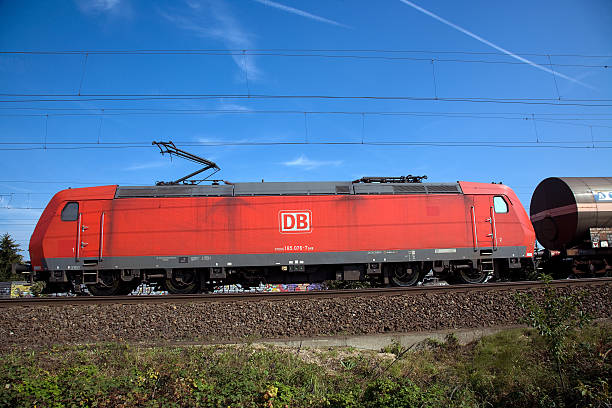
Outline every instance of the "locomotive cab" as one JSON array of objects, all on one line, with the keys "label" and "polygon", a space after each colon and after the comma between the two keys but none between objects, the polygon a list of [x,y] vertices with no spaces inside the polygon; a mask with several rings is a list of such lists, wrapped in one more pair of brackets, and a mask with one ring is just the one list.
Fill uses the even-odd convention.
[{"label": "locomotive cab", "polygon": [[[466,205],[469,209],[470,231],[474,254],[478,257],[475,263],[481,272],[488,272],[489,276],[494,276],[498,279],[513,279],[525,278],[533,272],[533,252],[535,245],[535,235],[527,214],[513,190],[502,184],[491,184],[467,182],[460,182],[467,201]],[[471,282],[470,276],[464,276],[466,269],[457,271],[460,279],[465,282]],[[478,276],[477,271],[466,270]]]},{"label": "locomotive cab", "polygon": [[97,187],[63,190],[55,195],[44,210],[31,238],[29,248],[34,276],[38,280],[45,280],[48,285],[47,291],[65,292],[70,290],[77,284],[86,284],[93,288],[99,281],[98,263],[102,258],[102,251],[104,243],[104,226],[105,208],[109,208],[116,186]]}]

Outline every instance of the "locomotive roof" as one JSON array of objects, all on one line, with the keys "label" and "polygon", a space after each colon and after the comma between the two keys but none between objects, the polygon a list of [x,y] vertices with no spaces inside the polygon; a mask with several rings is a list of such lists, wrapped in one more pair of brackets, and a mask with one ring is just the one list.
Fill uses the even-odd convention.
[{"label": "locomotive roof", "polygon": [[292,195],[357,195],[382,194],[463,194],[459,183],[368,183],[334,182],[247,182],[228,185],[177,185],[155,186],[132,186],[126,187],[118,186],[114,198],[149,197],[189,197],[212,196],[269,196]]}]

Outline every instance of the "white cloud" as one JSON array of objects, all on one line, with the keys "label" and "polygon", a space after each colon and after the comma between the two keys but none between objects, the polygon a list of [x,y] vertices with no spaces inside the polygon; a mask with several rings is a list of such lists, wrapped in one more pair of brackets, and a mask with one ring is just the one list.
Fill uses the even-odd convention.
[{"label": "white cloud", "polygon": [[350,28],[350,27],[341,23],[316,15],[307,12],[302,10],[285,5],[269,0],[253,0],[259,3],[264,5],[282,10],[289,13],[294,14],[313,20],[345,28]]},{"label": "white cloud", "polygon": [[581,85],[590,89],[595,89],[591,86],[584,83],[577,79],[568,76],[535,63],[525,58],[519,56],[463,28],[443,18],[428,10],[423,8],[408,0],[398,0],[403,3],[437,20],[442,23],[475,39],[511,57],[536,68],[548,73]]},{"label": "white cloud", "polygon": [[246,144],[254,140],[242,139],[235,139],[231,140],[227,139],[209,138],[203,137],[198,137],[197,142],[203,145],[209,145],[213,146],[218,145],[230,145],[234,144],[237,145],[242,144]]},{"label": "white cloud", "polygon": [[82,12],[87,13],[97,14],[105,12],[109,12],[117,9],[120,4],[120,0],[75,0],[77,5]]},{"label": "white cloud", "polygon": [[303,155],[291,161],[281,163],[284,165],[291,167],[298,167],[302,168],[306,170],[310,170],[318,168],[324,166],[334,166],[336,167],[341,165],[342,161],[339,160],[335,161],[328,161],[314,160],[310,159]]},{"label": "white cloud", "polygon": [[235,111],[251,111],[252,109],[243,105],[232,103],[231,103],[222,102],[218,105],[220,110]]},{"label": "white cloud", "polygon": [[[187,4],[190,10],[184,13],[159,10],[159,14],[167,20],[182,30],[189,31],[201,38],[211,38],[222,42],[227,49],[234,50],[241,50],[254,48],[252,39],[253,35],[246,31],[232,14],[224,2],[220,1],[205,2],[196,0],[189,0]],[[252,56],[238,54],[231,56],[234,62],[242,72],[246,71],[249,81],[258,79],[262,76]]]},{"label": "white cloud", "polygon": [[136,164],[134,164],[125,168],[124,170],[129,171],[133,171],[149,169],[155,168],[164,167],[168,165],[168,162],[164,161],[161,161],[157,162],[151,162]]},{"label": "white cloud", "polygon": [[192,8],[193,9],[198,9],[201,7],[200,3],[196,0],[187,0],[186,2],[188,6]]}]

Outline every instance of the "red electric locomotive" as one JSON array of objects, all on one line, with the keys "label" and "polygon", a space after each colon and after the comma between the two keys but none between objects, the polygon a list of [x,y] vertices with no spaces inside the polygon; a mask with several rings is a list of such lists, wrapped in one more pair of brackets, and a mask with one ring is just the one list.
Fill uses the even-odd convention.
[{"label": "red electric locomotive", "polygon": [[514,192],[505,185],[466,182],[448,183],[410,183],[398,178],[382,179],[378,178],[344,182],[271,182],[218,185],[163,185],[144,187],[106,186],[63,190],[54,196],[42,214],[30,242],[31,261],[35,279],[46,281],[50,291],[67,290],[85,283],[94,295],[128,294],[140,281],[152,282],[165,287],[172,293],[191,293],[209,289],[213,283],[257,284],[261,281],[271,283],[314,282],[330,279],[353,280],[377,277],[386,284],[414,285],[428,272],[469,283],[480,283],[493,276],[511,278],[532,268],[535,234],[529,218]]}]

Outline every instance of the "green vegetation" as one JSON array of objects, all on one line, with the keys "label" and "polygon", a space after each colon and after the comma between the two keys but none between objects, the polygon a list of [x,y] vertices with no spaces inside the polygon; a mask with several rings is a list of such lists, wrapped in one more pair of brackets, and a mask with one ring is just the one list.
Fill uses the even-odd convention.
[{"label": "green vegetation", "polygon": [[381,353],[342,348],[324,350],[294,349],[255,345],[223,346],[141,347],[123,344],[54,347],[45,349],[4,351],[0,365],[0,407],[124,406],[169,407],[417,407],[567,407],[571,406],[606,407],[612,402],[610,391],[612,332],[610,325],[590,325],[567,333],[563,364],[565,385],[559,383],[554,358],[549,353],[546,339],[533,329],[518,329],[501,332],[461,347],[452,334],[444,342],[427,341],[409,349],[395,342]]},{"label": "green vegetation", "polygon": [[[532,327],[536,329],[545,342],[549,357],[553,359],[561,386],[565,389],[565,383],[564,364],[567,356],[571,353],[575,343],[570,341],[569,335],[577,329],[587,324],[591,320],[589,316],[581,311],[581,294],[562,295],[557,289],[547,285],[541,297],[537,298],[527,293],[517,293],[516,298],[519,307],[525,312],[524,321]],[[543,275],[542,280],[548,284],[552,279],[549,275]]]},{"label": "green vegetation", "polygon": [[12,263],[19,263],[23,262],[23,257],[18,253],[21,252],[20,247],[11,237],[7,232],[0,239],[0,281],[19,280],[23,278],[21,276],[12,273]]}]

